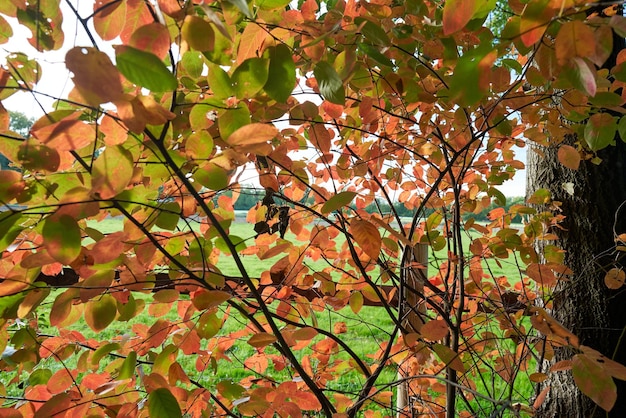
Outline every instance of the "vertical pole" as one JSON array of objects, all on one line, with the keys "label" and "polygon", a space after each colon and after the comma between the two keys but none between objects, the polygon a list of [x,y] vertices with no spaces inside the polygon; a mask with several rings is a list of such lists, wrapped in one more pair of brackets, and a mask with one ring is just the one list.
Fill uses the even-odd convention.
[{"label": "vertical pole", "polygon": [[[399,302],[399,313],[401,322],[407,333],[419,333],[424,322],[424,316],[426,312],[426,306],[422,297],[424,293],[424,284],[428,277],[428,246],[424,244],[417,244],[413,247],[405,247],[401,270],[401,292]],[[411,367],[410,356],[398,365],[398,379],[402,382],[398,385],[397,394],[397,417],[412,416],[410,399],[411,395],[409,381],[411,374]]]}]

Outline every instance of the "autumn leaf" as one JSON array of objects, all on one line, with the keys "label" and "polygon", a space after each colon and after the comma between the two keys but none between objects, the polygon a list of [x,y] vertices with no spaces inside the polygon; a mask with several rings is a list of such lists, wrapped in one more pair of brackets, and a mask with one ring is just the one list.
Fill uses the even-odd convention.
[{"label": "autumn leaf", "polygon": [[558,151],[557,156],[559,160],[564,166],[573,170],[577,170],[579,168],[581,159],[580,153],[573,147],[565,144],[560,146]]},{"label": "autumn leaf", "polygon": [[123,93],[122,87],[118,70],[112,63],[108,56],[104,53],[99,51],[94,48],[82,47],[75,47],[68,51],[65,58],[67,68],[74,74],[73,81],[80,93],[88,103],[94,106],[109,102],[113,102],[120,99]]},{"label": "autumn leaf", "polygon": [[356,219],[350,222],[349,231],[358,245],[372,260],[376,260],[380,254],[381,248],[381,237],[377,227],[368,221],[364,220]]},{"label": "autumn leaf", "polygon": [[617,399],[617,389],[612,377],[598,364],[586,355],[582,354],[576,354],[572,360],[572,373],[575,382],[581,392],[588,396],[599,406],[606,411],[610,411],[613,407]]},{"label": "autumn leaf", "polygon": [[101,199],[109,199],[119,194],[127,187],[131,180],[133,175],[133,162],[132,155],[124,148],[120,145],[116,146],[107,147],[96,160],[93,166],[91,186],[93,195]]},{"label": "autumn leaf", "polygon": [[605,274],[604,281],[605,284],[608,288],[613,290],[621,288],[623,286],[626,279],[626,273],[622,269],[616,268],[612,268]]},{"label": "autumn leaf", "polygon": [[441,340],[447,336],[449,331],[447,323],[443,320],[430,320],[425,323],[419,331],[422,335],[425,338],[432,341],[437,341]]},{"label": "autumn leaf", "polygon": [[577,57],[584,58],[589,57],[595,54],[596,44],[593,30],[583,22],[578,20],[574,20],[563,24],[560,29],[555,42],[555,50],[558,61],[562,64],[568,60]]},{"label": "autumn leaf", "polygon": [[77,258],[81,252],[81,231],[75,219],[67,215],[62,215],[58,216],[52,215],[46,219],[42,231],[42,233],[48,253],[57,261],[63,264],[69,264]]},{"label": "autumn leaf", "polygon": [[443,32],[445,36],[449,35],[458,31],[465,27],[477,10],[477,6],[479,6],[481,2],[474,0],[445,0],[443,12]]},{"label": "autumn leaf", "polygon": [[250,345],[256,348],[261,348],[273,343],[277,341],[276,337],[274,335],[267,333],[256,333],[246,342]]},{"label": "autumn leaf", "polygon": [[278,135],[278,130],[273,125],[257,123],[253,123],[244,126],[238,129],[229,136],[226,140],[231,146],[253,145],[270,141]]}]

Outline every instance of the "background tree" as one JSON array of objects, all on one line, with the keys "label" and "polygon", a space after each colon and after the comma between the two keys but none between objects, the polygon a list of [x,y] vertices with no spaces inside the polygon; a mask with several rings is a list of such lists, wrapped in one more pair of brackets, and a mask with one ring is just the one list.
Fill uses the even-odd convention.
[{"label": "background tree", "polygon": [[[293,9],[288,0],[181,2],[176,1],[100,0],[85,14],[69,0],[1,3],[0,14],[14,18],[33,33],[29,43],[43,53],[64,47],[63,20],[75,20],[90,42],[67,47],[65,65],[72,74],[73,90],[32,126],[28,139],[9,131],[9,113],[0,108],[0,149],[21,171],[0,170],[0,202],[14,205],[0,216],[0,295],[3,414],[46,417],[60,414],[169,417],[210,415],[225,416],[479,416],[535,413],[549,392],[532,387],[569,368],[581,390],[605,411],[614,408],[617,394],[614,379],[626,379],[626,368],[582,341],[550,315],[554,287],[572,273],[554,241],[564,215],[546,190],[537,190],[526,202],[507,206],[500,186],[523,167],[514,152],[528,141],[557,148],[558,162],[572,170],[611,142],[621,122],[601,110],[624,104],[619,90],[626,79],[619,58],[609,71],[600,69],[611,54],[613,33],[622,34],[625,18],[587,15],[587,3],[538,0],[508,3],[513,15],[498,37],[486,24],[497,2],[445,1],[303,2]],[[0,73],[0,101],[21,90],[38,97],[43,66],[26,53],[10,53]],[[243,222],[236,220],[234,208],[253,170],[263,191]],[[549,370],[542,363],[564,346],[573,358]],[[578,130],[586,134],[578,149],[562,139]],[[0,18],[0,41],[11,40],[12,28]],[[560,116],[581,120],[586,124],[564,124]],[[409,220],[399,217],[397,202],[409,213]],[[475,218],[490,207],[486,225]],[[609,285],[624,282],[616,269]],[[523,217],[523,227],[511,222]]]},{"label": "background tree", "polygon": [[[621,209],[626,199],[626,174],[623,121],[619,125],[619,131],[614,123],[620,120],[621,113],[618,108],[623,102],[610,103],[600,100],[591,108],[579,107],[580,113],[571,112],[570,104],[555,107],[554,112],[560,112],[566,132],[561,132],[563,138],[552,138],[529,153],[528,190],[530,195],[539,189],[549,190],[553,204],[565,215],[560,228],[556,229],[558,247],[565,251],[565,263],[574,273],[569,281],[562,281],[553,294],[553,312],[556,318],[578,336],[583,344],[589,345],[622,363],[626,362],[626,348],[622,341],[626,322],[625,299],[621,284],[622,268],[619,236],[626,231],[624,214]],[[541,416],[562,416],[581,417],[606,416],[605,412],[575,388],[576,376],[564,373],[553,374],[548,383],[550,391]],[[602,68],[610,70],[623,61],[624,37],[620,31],[606,46],[606,54],[611,53]],[[560,142],[583,150],[585,157],[577,169],[560,164],[558,151]],[[626,388],[623,381],[617,380],[617,404],[609,416],[619,417],[626,415]],[[610,19],[615,14],[622,16],[623,6],[607,7],[596,7],[586,12],[595,20]],[[619,76],[613,76],[607,94],[623,94]],[[555,361],[568,359],[573,355],[571,350],[559,349]],[[541,48],[550,48],[554,43],[545,38]],[[603,118],[607,123],[596,123]]]}]

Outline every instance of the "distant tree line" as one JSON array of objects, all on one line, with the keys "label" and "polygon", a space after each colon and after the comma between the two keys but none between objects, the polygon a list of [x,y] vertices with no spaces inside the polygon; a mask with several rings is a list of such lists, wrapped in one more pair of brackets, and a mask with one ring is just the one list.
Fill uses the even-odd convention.
[{"label": "distant tree line", "polygon": [[[248,210],[253,207],[258,203],[262,201],[265,195],[265,190],[251,186],[244,185],[241,190],[239,196],[234,205],[234,210]],[[524,197],[520,196],[516,197],[507,197],[505,206],[494,202],[486,209],[478,213],[473,214],[465,214],[465,218],[469,218],[473,217],[476,221],[483,222],[489,221],[488,215],[490,211],[496,208],[504,208],[507,212],[512,205],[524,203]],[[379,212],[384,213],[392,213],[389,203],[381,201],[369,205],[365,210],[369,213]],[[414,214],[413,210],[408,209],[403,203],[399,202],[394,204],[394,211],[401,217],[412,217]],[[433,209],[426,209],[424,216],[428,216],[432,213]],[[514,219],[513,222],[518,222],[522,219]],[[312,198],[310,203],[313,203]]]}]

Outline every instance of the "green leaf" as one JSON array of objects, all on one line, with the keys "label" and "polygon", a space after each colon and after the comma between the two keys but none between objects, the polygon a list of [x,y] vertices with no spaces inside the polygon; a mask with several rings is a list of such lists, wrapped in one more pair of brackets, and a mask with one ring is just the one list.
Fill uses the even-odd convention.
[{"label": "green leaf", "polygon": [[219,114],[218,121],[218,125],[221,137],[223,138],[227,138],[235,131],[243,126],[250,124],[251,120],[251,116],[248,107],[244,104],[240,103],[237,108],[229,108]]},{"label": "green leaf", "polygon": [[112,352],[121,348],[121,345],[118,343],[107,343],[95,350],[91,358],[91,365],[95,365],[99,364],[100,360],[105,356]]},{"label": "green leaf", "polygon": [[225,169],[211,162],[207,162],[198,168],[194,173],[193,177],[198,183],[207,188],[216,191],[225,189],[229,184],[229,176]]},{"label": "green leaf", "polygon": [[278,46],[269,48],[268,53],[270,59],[268,80],[263,88],[270,97],[278,102],[285,102],[289,98],[293,91],[296,83],[296,67],[289,47],[283,44],[279,44]]},{"label": "green leaf", "polygon": [[239,385],[226,380],[217,383],[216,387],[220,394],[226,398],[232,400],[239,399],[245,391],[245,388]]},{"label": "green leaf", "polygon": [[377,47],[364,43],[359,43],[358,46],[359,50],[363,52],[366,56],[372,59],[381,65],[389,67],[393,67],[393,62],[383,54],[379,51]]},{"label": "green leaf", "polygon": [[95,332],[99,332],[107,328],[115,319],[117,312],[117,306],[115,298],[109,294],[105,294],[98,299],[92,299],[85,304],[84,319],[88,326]]},{"label": "green leaf", "polygon": [[249,58],[241,63],[235,70],[231,77],[234,92],[237,98],[241,99],[250,98],[260,91],[267,82],[269,73],[269,60],[261,58]]},{"label": "green leaf", "polygon": [[261,9],[266,10],[281,9],[285,7],[290,3],[291,3],[291,0],[257,0],[256,5]]},{"label": "green leaf", "polygon": [[246,0],[225,0],[229,3],[237,7],[246,17],[251,18],[253,17]]},{"label": "green leaf", "polygon": [[357,193],[350,191],[346,191],[344,192],[340,192],[333,196],[325,202],[320,211],[325,214],[332,212],[341,208],[351,203],[355,197]]},{"label": "green leaf", "polygon": [[345,101],[345,92],[342,80],[333,67],[328,63],[324,61],[320,61],[314,68],[314,75],[317,81],[320,92],[325,99],[332,103],[344,105]]},{"label": "green leaf", "polygon": [[618,127],[616,118],[606,113],[598,113],[591,116],[587,122],[584,131],[584,137],[589,147],[593,151],[597,151],[615,144],[615,137]]},{"label": "green leaf", "polygon": [[229,75],[218,65],[211,63],[208,66],[209,70],[207,78],[210,88],[213,92],[216,98],[225,99],[236,94],[235,93]]},{"label": "green leaf", "polygon": [[177,202],[164,202],[159,208],[160,211],[157,217],[156,221],[156,225],[160,228],[167,230],[174,231],[178,225],[180,218],[181,208]]},{"label": "green leaf", "polygon": [[4,17],[0,16],[0,44],[2,44],[6,43],[13,34],[12,28],[11,27]]},{"label": "green leaf", "polygon": [[623,142],[626,142],[626,116],[622,116],[619,121],[618,126],[618,130],[620,137]]},{"label": "green leaf", "polygon": [[42,231],[43,241],[46,248],[50,256],[60,263],[67,265],[76,259],[81,254],[81,232],[76,220],[68,215],[52,215],[45,219]]},{"label": "green leaf", "polygon": [[154,92],[158,92],[171,91],[176,89],[178,85],[177,78],[170,72],[162,61],[155,55],[126,45],[116,46],[116,61],[118,70],[130,81],[138,85],[146,88]]},{"label": "green leaf", "polygon": [[213,337],[218,333],[222,326],[222,321],[214,312],[206,311],[201,314],[197,324],[196,330],[201,339],[208,339]]},{"label": "green leaf", "polygon": [[135,351],[131,351],[126,358],[122,364],[119,369],[119,373],[117,378],[118,380],[127,379],[133,377],[135,373],[135,369],[137,360],[137,354]]},{"label": "green leaf", "polygon": [[382,46],[389,46],[391,42],[388,36],[382,27],[368,20],[361,17],[354,18],[356,24],[361,27],[361,31],[365,38],[370,41],[373,45]]},{"label": "green leaf", "polygon": [[440,360],[444,362],[446,366],[461,373],[465,373],[465,367],[458,354],[448,347],[444,345],[440,344],[434,344],[432,347],[433,351],[436,353]]},{"label": "green leaf", "polygon": [[175,418],[182,417],[182,413],[177,400],[167,388],[159,388],[152,391],[148,396],[148,410],[150,418]]},{"label": "green leaf", "polygon": [[204,61],[204,57],[200,52],[194,51],[186,51],[181,60],[181,64],[186,72],[190,77],[197,78],[201,77],[203,69]]}]

